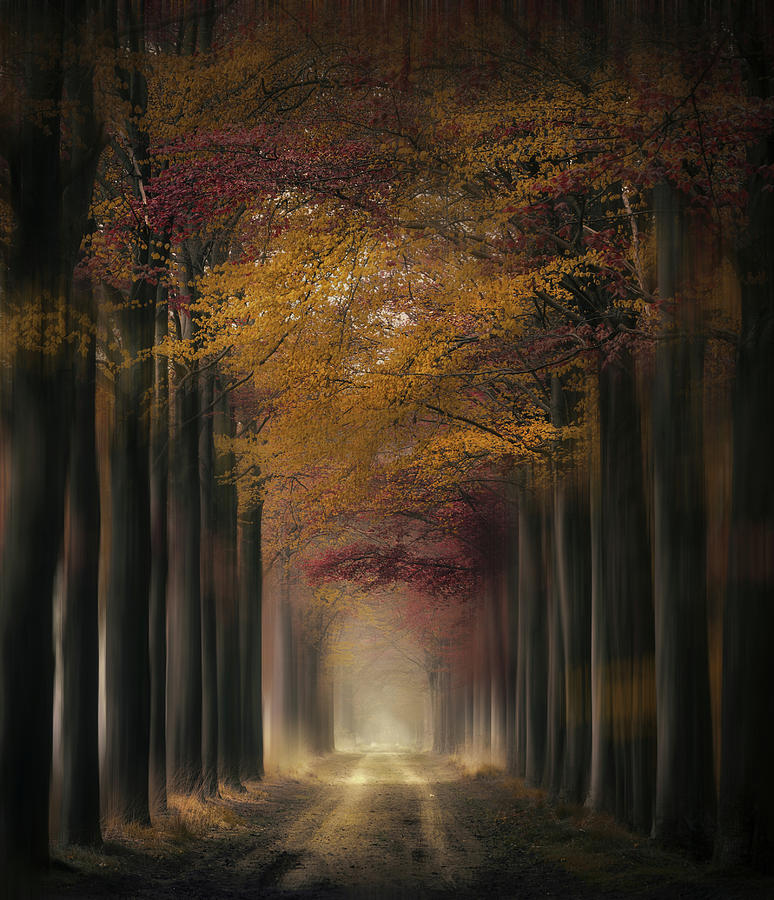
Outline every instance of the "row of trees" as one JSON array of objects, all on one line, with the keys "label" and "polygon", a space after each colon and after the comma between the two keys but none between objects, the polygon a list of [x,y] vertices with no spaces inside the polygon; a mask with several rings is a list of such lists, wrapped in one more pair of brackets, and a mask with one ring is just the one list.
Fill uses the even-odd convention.
[{"label": "row of trees", "polygon": [[[166,340],[180,344],[197,329],[196,316],[168,301],[171,290],[183,295],[206,257],[218,253],[217,236],[183,239],[149,216],[146,187],[160,170],[149,154],[160,101],[153,66],[161,55],[183,62],[210,47],[218,9],[144,4],[4,4],[2,34],[3,277],[2,290],[2,431],[4,448],[2,538],[0,794],[0,864],[10,892],[22,891],[29,871],[47,865],[50,831],[58,841],[98,845],[104,820],[150,823],[150,811],[165,811],[167,791],[214,794],[220,780],[232,786],[262,774],[260,498],[237,485],[229,448],[219,443],[236,428],[230,386],[211,362],[153,353]],[[122,244],[107,268],[90,249],[106,237]],[[104,212],[121,204],[128,215],[119,223]],[[176,261],[180,270],[162,282],[157,274]],[[104,674],[104,696],[99,704],[100,659]],[[50,787],[56,800],[49,822]],[[58,705],[54,711],[55,659]]]}]

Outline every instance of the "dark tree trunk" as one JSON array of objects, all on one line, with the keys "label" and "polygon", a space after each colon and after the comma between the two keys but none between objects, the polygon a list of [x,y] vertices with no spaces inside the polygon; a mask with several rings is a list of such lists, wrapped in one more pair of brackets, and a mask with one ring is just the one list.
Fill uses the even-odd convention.
[{"label": "dark tree trunk", "polygon": [[200,375],[199,468],[200,510],[201,520],[200,555],[202,680],[202,791],[206,797],[216,795],[218,788],[218,706],[215,559],[216,526],[215,503],[215,471],[212,404],[214,395],[213,388],[213,376],[208,372]]},{"label": "dark tree trunk", "polygon": [[565,477],[555,486],[554,509],[557,588],[560,611],[564,658],[565,698],[565,752],[561,792],[570,802],[581,803],[587,796],[591,751],[591,563],[588,497],[578,478]]},{"label": "dark tree trunk", "polygon": [[115,376],[115,421],[111,445],[111,529],[112,537],[106,611],[106,782],[104,791],[108,808],[121,820],[149,823],[148,775],[149,771],[150,709],[149,607],[151,549],[150,526],[149,456],[150,452],[149,411],[141,399],[147,397],[153,382],[151,362],[147,354],[153,343],[154,299],[146,283],[133,285],[129,302],[115,315],[126,360]]},{"label": "dark tree trunk", "polygon": [[[665,843],[678,844],[700,855],[708,854],[715,807],[707,632],[706,523],[704,512],[704,474],[702,401],[703,347],[693,332],[688,305],[696,302],[683,295],[675,312],[667,321],[678,330],[665,333],[656,354],[653,409],[655,608],[655,635],[658,745],[654,835]],[[660,295],[670,301],[678,288],[682,256],[681,239],[685,228],[672,190],[664,184],[655,190]]]},{"label": "dark tree trunk", "polygon": [[590,476],[589,513],[591,556],[591,711],[592,715],[591,732],[591,749],[588,803],[595,810],[615,811],[615,781],[612,698],[609,681],[611,653],[611,644],[603,575],[602,484],[599,455],[595,454],[592,460],[592,471]]},{"label": "dark tree trunk", "polygon": [[550,522],[554,529],[544,526],[545,570],[549,577],[546,591],[547,697],[546,770],[544,778],[544,785],[552,796],[558,796],[562,788],[566,739],[566,663],[562,627],[561,606],[558,582],[556,575],[555,522],[551,517]]},{"label": "dark tree trunk", "polygon": [[101,843],[100,819],[98,731],[98,569],[100,534],[100,514],[95,433],[96,339],[93,333],[87,336],[87,354],[75,360],[76,379],[71,439],[65,556],[64,591],[62,605],[62,788],[60,835],[61,842],[95,846]]},{"label": "dark tree trunk", "polygon": [[605,630],[610,654],[606,675],[606,688],[611,694],[610,710],[612,730],[615,785],[615,814],[622,821],[643,832],[651,831],[655,782],[655,730],[654,629],[649,532],[646,517],[642,475],[642,448],[632,360],[624,359],[620,363],[610,362],[600,373],[601,499],[602,558],[600,571],[602,604],[595,611],[602,616],[599,626]]},{"label": "dark tree trunk", "polygon": [[[241,789],[240,774],[241,739],[240,729],[241,715],[239,597],[237,582],[237,489],[232,477],[234,458],[231,452],[221,451],[215,457],[215,573],[217,649],[219,774],[224,783],[237,790]],[[232,422],[225,396],[218,402],[215,429],[218,434],[229,435],[232,430]]]},{"label": "dark tree trunk", "polygon": [[547,675],[546,607],[542,544],[542,521],[537,501],[528,487],[520,492],[519,503],[519,644],[518,651],[523,660],[524,719],[525,739],[524,776],[531,785],[540,785],[543,779],[546,755]]},{"label": "dark tree trunk", "polygon": [[[62,543],[72,361],[59,336],[49,334],[45,321],[67,316],[72,269],[85,224],[95,167],[85,164],[64,190],[60,179],[62,130],[59,113],[63,82],[61,58],[56,55],[67,29],[78,25],[76,14],[66,19],[49,3],[12,4],[3,24],[19,44],[14,51],[23,64],[16,101],[22,112],[18,125],[8,124],[3,132],[9,198],[15,220],[2,299],[4,324],[18,317],[42,323],[28,346],[5,347],[12,356],[12,371],[8,374],[4,438],[10,449],[10,473],[0,561],[0,872],[9,896],[22,889],[24,874],[48,861],[48,820],[53,708],[52,598],[54,576]],[[76,137],[84,142],[77,163],[96,151],[91,139],[94,120],[89,88],[82,95],[73,94],[81,124]],[[55,54],[42,63],[37,46],[51,47]],[[37,116],[28,114],[31,109],[50,110],[42,126]]]},{"label": "dark tree trunk", "polygon": [[[584,803],[588,793],[591,747],[591,549],[589,537],[588,476],[579,460],[574,460],[576,469],[570,473],[562,469],[561,450],[573,452],[576,448],[557,443],[558,463],[555,471],[552,504],[552,596],[555,606],[552,610],[551,652],[562,656],[561,672],[563,681],[561,689],[562,722],[562,766],[553,782],[560,796],[574,803]],[[566,389],[558,375],[552,378],[551,421],[556,427],[563,427],[576,419],[575,407],[580,397],[574,392]]]},{"label": "dark tree trunk", "polygon": [[[774,196],[757,174],[748,188],[750,199],[748,224],[738,252],[742,290],[742,317],[734,391],[734,450],[731,529],[728,586],[724,615],[721,779],[718,813],[717,857],[726,864],[746,863],[768,871],[774,868],[774,693],[774,655],[770,646],[774,628],[774,470],[771,460],[774,432],[772,401],[774,394],[774,257],[771,250],[774,239]],[[770,50],[759,42],[762,29],[749,31],[750,39],[742,49],[746,59],[751,94],[764,97],[771,95],[771,68],[767,54]],[[774,136],[770,135],[749,156],[753,169],[774,162]]]},{"label": "dark tree trunk", "polygon": [[[81,320],[73,323],[81,343],[81,352],[74,352],[74,396],[70,451],[69,488],[65,551],[65,580],[61,615],[62,653],[62,780],[60,839],[64,842],[95,846],[101,844],[100,811],[98,715],[99,676],[98,585],[100,533],[100,504],[95,422],[96,374],[96,314],[91,283],[79,280],[73,288],[74,305]],[[82,234],[86,229],[87,217],[101,146],[100,128],[94,115],[93,72],[88,63],[82,62],[69,67],[65,77],[65,89],[73,109],[68,126],[72,135],[67,180],[63,192],[64,206],[70,210],[71,220],[64,239],[69,243],[68,256],[73,264],[79,255]]]},{"label": "dark tree trunk", "polygon": [[196,372],[188,372],[174,388],[175,417],[170,465],[169,576],[167,637],[167,781],[169,789],[185,793],[199,789],[202,771],[202,667],[201,634],[199,449],[198,431],[199,407]]},{"label": "dark tree trunk", "polygon": [[240,518],[239,533],[239,597],[242,724],[242,752],[241,769],[245,778],[263,778],[262,660],[262,609],[261,504],[253,500],[247,506]]},{"label": "dark tree trunk", "polygon": [[[153,810],[163,813],[167,808],[166,771],[166,639],[168,552],[168,504],[169,401],[168,364],[166,356],[158,355],[154,362],[154,408],[151,424],[150,497],[152,557],[149,608],[150,697],[150,737],[149,782],[150,802]],[[155,313],[155,345],[158,346],[168,333],[168,309],[164,292],[158,292]]]},{"label": "dark tree trunk", "polygon": [[67,437],[61,377],[49,359],[19,353],[13,379],[11,442],[11,468],[0,581],[0,715],[0,869],[11,896],[28,870],[44,866],[48,859],[48,815],[53,711],[52,596],[54,575],[61,545]]},{"label": "dark tree trunk", "polygon": [[505,584],[507,610],[507,663],[505,703],[506,707],[506,742],[505,746],[507,771],[515,774],[518,770],[517,747],[517,677],[518,627],[518,519],[508,530],[508,540],[505,558],[506,573]]},{"label": "dark tree trunk", "polygon": [[[151,353],[154,338],[155,288],[144,280],[133,283],[128,295],[114,313],[114,323],[119,333],[122,357],[115,378],[115,422],[111,443],[111,545],[105,632],[106,675],[106,804],[115,816],[126,821],[149,823],[150,685],[149,620],[151,552],[150,491],[150,401],[154,385]],[[139,116],[124,121],[134,163],[132,174],[135,197],[143,203],[142,185],[150,179],[149,136],[139,125]],[[146,76],[137,68],[116,72],[124,86],[124,97],[135,111],[145,113],[148,99]],[[151,265],[153,248],[148,222],[138,224],[134,237],[136,266],[141,269]],[[131,50],[137,54],[144,52],[144,10],[141,5],[126,10],[131,20],[128,31]]]}]

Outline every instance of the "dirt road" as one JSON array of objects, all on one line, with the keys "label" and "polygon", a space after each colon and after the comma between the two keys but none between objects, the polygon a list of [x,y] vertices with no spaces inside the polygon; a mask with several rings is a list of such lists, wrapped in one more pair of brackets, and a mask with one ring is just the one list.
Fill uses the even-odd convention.
[{"label": "dirt road", "polygon": [[186,823],[186,813],[173,814],[154,831],[126,830],[108,843],[105,854],[62,853],[62,861],[72,869],[55,871],[44,886],[43,896],[58,899],[78,897],[188,898],[436,898],[449,897],[580,898],[761,898],[774,896],[774,882],[724,876],[675,856],[668,856],[608,822],[587,821],[580,810],[555,810],[538,792],[526,790],[519,781],[490,771],[467,777],[448,760],[428,754],[374,752],[358,754],[336,754],[317,761],[297,777],[271,777],[244,796],[212,801],[205,807],[210,822],[197,828]]},{"label": "dirt road", "polygon": [[438,760],[383,753],[372,753],[348,759],[347,764],[330,778],[309,810],[294,822],[284,842],[280,864],[272,887],[277,891],[306,894],[331,890],[357,895],[367,887],[369,896],[419,896],[425,891],[458,893],[471,883],[485,856],[481,844],[450,810],[443,811],[434,787],[457,779],[448,765]]}]

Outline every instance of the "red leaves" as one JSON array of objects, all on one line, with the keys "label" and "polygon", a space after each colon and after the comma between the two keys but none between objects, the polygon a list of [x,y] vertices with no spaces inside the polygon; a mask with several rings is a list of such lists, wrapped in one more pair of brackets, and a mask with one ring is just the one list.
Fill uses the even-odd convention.
[{"label": "red leaves", "polygon": [[306,575],[313,582],[341,580],[352,582],[371,589],[403,583],[410,586],[412,590],[428,597],[444,597],[467,596],[473,593],[478,573],[469,559],[461,555],[454,557],[414,554],[403,543],[390,546],[360,543],[329,550],[304,565]]},{"label": "red leaves", "polygon": [[180,236],[194,233],[243,204],[255,205],[261,197],[274,198],[290,191],[317,197],[339,196],[343,191],[366,199],[384,188],[389,172],[373,158],[372,149],[361,140],[327,141],[304,129],[263,125],[250,128],[236,127],[193,135],[155,151],[156,157],[165,159],[169,164],[148,187],[151,215],[156,226],[174,230]]}]

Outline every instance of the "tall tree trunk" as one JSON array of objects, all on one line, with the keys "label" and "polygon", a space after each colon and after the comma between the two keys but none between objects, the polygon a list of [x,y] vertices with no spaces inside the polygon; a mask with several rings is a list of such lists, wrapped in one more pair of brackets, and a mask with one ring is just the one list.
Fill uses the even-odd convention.
[{"label": "tall tree trunk", "polygon": [[546,739],[547,658],[545,582],[543,569],[542,524],[539,506],[530,486],[520,492],[519,517],[519,655],[523,658],[525,750],[524,776],[531,785],[541,785],[545,769]]},{"label": "tall tree trunk", "polygon": [[[77,27],[79,15],[63,18],[52,4],[33,2],[9,7],[3,24],[18,46],[13,49],[23,64],[16,107],[22,111],[19,124],[6,126],[3,134],[9,198],[14,217],[14,234],[9,254],[5,289],[2,296],[4,327],[15,320],[40,323],[24,345],[4,347],[13,365],[7,381],[5,436],[10,449],[10,476],[0,560],[0,871],[10,896],[19,891],[26,872],[47,863],[49,790],[52,743],[53,695],[52,610],[53,583],[62,540],[72,364],[61,336],[49,331],[49,322],[66,322],[73,265],[84,228],[93,177],[93,165],[85,166],[64,191],[60,178],[62,132],[59,112],[63,82],[61,51],[66,29]],[[84,152],[77,157],[96,152],[90,136],[95,119],[88,89],[78,100]],[[31,110],[45,110],[42,122]],[[34,50],[40,46],[50,51],[44,56]],[[86,14],[87,4],[73,13]],[[6,341],[15,329],[2,336]]]},{"label": "tall tree trunk", "polygon": [[[552,796],[558,796],[562,788],[566,739],[566,663],[563,637],[560,595],[557,574],[555,539],[556,524],[552,516],[549,521],[553,527],[544,526],[543,538],[546,549],[544,568],[548,576],[546,595],[547,684],[547,717],[545,786]],[[553,495],[549,496],[553,514]]]},{"label": "tall tree trunk", "polygon": [[[149,787],[151,808],[158,812],[165,812],[167,807],[166,772],[166,648],[168,553],[168,502],[169,404],[168,362],[165,356],[159,354],[154,360],[154,408],[151,422],[150,495],[151,530],[151,573],[149,608],[150,705]],[[168,309],[164,290],[159,290],[156,303],[154,344],[158,346],[168,334]]]},{"label": "tall tree trunk", "polygon": [[[240,778],[241,738],[240,729],[241,715],[239,593],[237,581],[237,489],[232,477],[234,462],[233,452],[220,451],[215,458],[215,575],[218,697],[218,738],[219,774],[224,783],[237,790],[242,789]],[[231,435],[232,422],[225,394],[218,403],[214,430],[221,435]]]},{"label": "tall tree trunk", "polygon": [[[151,549],[150,529],[150,410],[148,400],[154,390],[152,357],[156,289],[143,279],[133,283],[129,293],[114,312],[114,323],[120,336],[122,358],[115,377],[115,422],[111,443],[111,545],[105,633],[106,683],[106,741],[107,807],[122,820],[149,822],[150,667],[149,621]],[[144,204],[143,186],[150,178],[149,137],[136,116],[124,121],[133,164],[131,174],[136,199]],[[137,68],[116,71],[123,85],[124,98],[136,113],[146,113],[149,94],[144,73]],[[130,48],[135,55],[144,52],[144,6],[126,7]],[[152,234],[147,220],[139,222],[135,234],[135,263],[141,271],[152,264]]]},{"label": "tall tree trunk", "polygon": [[565,750],[561,792],[571,802],[579,803],[585,800],[588,789],[591,749],[591,554],[590,550],[588,496],[581,483],[582,476],[564,476],[555,487],[554,508],[557,584],[564,658],[565,698]]},{"label": "tall tree trunk", "polygon": [[[61,841],[95,846],[101,843],[98,722],[99,686],[98,585],[100,533],[100,504],[96,441],[95,401],[96,397],[96,313],[91,282],[79,279],[73,287],[74,306],[80,319],[73,324],[80,340],[81,352],[74,352],[74,399],[71,432],[68,505],[65,552],[65,579],[62,610],[62,782],[60,834]],[[101,130],[94,114],[93,68],[81,60],[67,68],[64,87],[72,109],[68,126],[72,137],[67,178],[62,199],[71,217],[66,239],[69,243],[68,257],[74,264],[79,256],[82,234],[86,229],[87,218],[101,147]],[[70,27],[77,28],[77,20],[70,19]]]},{"label": "tall tree trunk", "polygon": [[[774,389],[774,260],[771,249],[774,238],[774,195],[757,173],[748,188],[750,203],[747,227],[739,248],[742,314],[734,391],[734,451],[728,588],[724,613],[723,658],[722,745],[717,855],[725,864],[747,863],[768,871],[774,868],[774,694],[774,655],[771,651],[771,636],[774,632],[774,472],[771,462],[771,449],[774,444],[774,417],[770,414]],[[751,29],[742,50],[747,63],[750,92],[759,97],[771,96],[770,49],[761,43],[762,28]],[[748,155],[752,170],[774,163],[774,135],[770,134]],[[760,11],[751,21],[759,25]]]},{"label": "tall tree trunk", "polygon": [[11,896],[27,870],[43,866],[48,861],[48,815],[53,705],[52,600],[54,574],[61,544],[66,452],[67,445],[61,374],[52,370],[54,361],[24,353],[18,355],[12,388],[11,467],[6,528],[0,572],[0,774],[0,868]]},{"label": "tall tree trunk", "polygon": [[655,729],[654,628],[649,541],[642,476],[642,447],[632,359],[625,359],[619,363],[611,362],[603,368],[600,377],[601,489],[601,531],[603,544],[601,567],[601,605],[594,611],[603,618],[597,625],[605,630],[610,654],[606,674],[606,689],[610,691],[615,782],[615,813],[619,819],[641,831],[651,832],[655,782]]},{"label": "tall tree trunk", "polygon": [[592,454],[592,470],[590,474],[589,513],[591,556],[591,673],[591,751],[588,802],[593,810],[615,811],[615,782],[612,698],[609,683],[611,652],[611,641],[609,631],[609,617],[606,610],[607,602],[604,590],[603,568],[602,487],[600,447]]},{"label": "tall tree trunk", "polygon": [[251,500],[240,516],[239,529],[239,597],[242,724],[242,752],[241,769],[245,778],[263,778],[262,659],[262,610],[261,503]]},{"label": "tall tree trunk", "polygon": [[508,530],[505,557],[506,574],[505,583],[506,596],[507,652],[506,689],[505,699],[506,707],[506,765],[508,771],[515,774],[518,770],[517,747],[517,687],[518,617],[518,517]]},{"label": "tall tree trunk", "polygon": [[[706,525],[704,510],[704,475],[702,401],[703,347],[695,334],[687,306],[696,302],[682,295],[676,314],[667,319],[678,332],[667,330],[656,353],[653,412],[655,605],[655,647],[657,703],[657,768],[654,835],[665,843],[678,844],[703,855],[709,850],[715,810],[707,632]],[[660,296],[671,301],[678,289],[682,257],[683,222],[673,190],[664,184],[655,190]]]},{"label": "tall tree trunk", "polygon": [[195,372],[188,372],[174,388],[175,410],[170,476],[169,575],[167,641],[167,780],[170,791],[190,792],[199,788],[202,771],[202,685],[200,549],[199,441],[198,437],[199,403]]},{"label": "tall tree trunk", "polygon": [[218,788],[218,713],[217,658],[215,560],[216,523],[215,508],[215,471],[212,404],[214,395],[214,378],[210,372],[200,374],[199,469],[200,510],[201,520],[200,553],[202,677],[202,791],[207,796],[216,795]]},{"label": "tall tree trunk", "polygon": [[[60,826],[60,838],[63,842],[95,846],[101,843],[100,816],[98,731],[98,569],[100,534],[100,515],[95,434],[96,335],[92,333],[86,336],[87,355],[75,359],[76,379],[71,439],[65,556],[64,591],[62,605],[62,787]],[[93,321],[92,309],[88,308],[89,321]],[[90,290],[87,305],[91,307]]]},{"label": "tall tree trunk", "polygon": [[149,606],[151,552],[149,466],[150,443],[149,411],[143,402],[153,382],[152,365],[147,352],[152,348],[154,320],[154,298],[145,282],[133,284],[129,302],[115,314],[126,359],[115,376],[115,421],[111,444],[111,546],[106,611],[106,799],[109,810],[122,820],[149,823],[148,773],[149,768],[150,712]]}]

